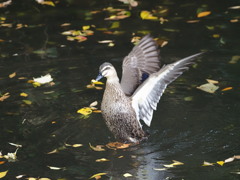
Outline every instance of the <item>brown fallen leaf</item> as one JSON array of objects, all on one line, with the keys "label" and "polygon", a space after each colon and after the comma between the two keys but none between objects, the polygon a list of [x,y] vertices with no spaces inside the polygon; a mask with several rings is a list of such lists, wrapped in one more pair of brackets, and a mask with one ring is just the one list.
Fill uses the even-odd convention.
[{"label": "brown fallen leaf", "polygon": [[126,144],[118,142],[111,142],[107,144],[106,147],[108,147],[110,149],[123,149],[127,148],[132,144]]},{"label": "brown fallen leaf", "polygon": [[12,0],[10,0],[0,3],[0,8],[4,8],[11,4],[12,2]]},{"label": "brown fallen leaf", "polygon": [[240,155],[234,155],[234,158],[240,160]]},{"label": "brown fallen leaf", "polygon": [[11,96],[10,95],[8,92],[2,95],[0,95],[0,101],[3,101]]}]

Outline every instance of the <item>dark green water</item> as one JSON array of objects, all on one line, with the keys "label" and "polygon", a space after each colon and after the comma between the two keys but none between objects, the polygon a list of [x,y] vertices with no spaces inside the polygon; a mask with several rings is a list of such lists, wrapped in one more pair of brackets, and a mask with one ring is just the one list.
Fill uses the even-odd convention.
[{"label": "dark green water", "polygon": [[[52,179],[64,179],[68,180],[87,179],[97,173],[108,173],[101,179],[126,179],[122,174],[129,173],[133,175],[129,179],[144,179],[157,180],[162,179],[191,180],[199,179],[216,180],[224,179],[238,180],[240,175],[231,173],[240,171],[240,161],[236,160],[227,164],[202,167],[204,161],[215,163],[236,155],[240,155],[240,115],[240,88],[239,84],[240,70],[239,61],[234,64],[229,63],[233,56],[240,56],[240,28],[239,24],[240,16],[240,9],[228,9],[233,6],[240,6],[239,1],[194,1],[186,0],[181,2],[172,0],[139,2],[139,6],[129,10],[128,6],[116,1],[92,1],[61,1],[54,7],[41,5],[31,1],[17,1],[5,8],[0,9],[0,17],[7,18],[1,24],[11,23],[12,27],[0,27],[0,39],[4,40],[0,45],[0,90],[1,94],[9,92],[11,97],[0,103],[0,150],[4,155],[17,149],[8,142],[19,144],[24,146],[17,151],[17,162],[7,162],[0,165],[0,172],[9,170],[5,179],[15,179],[19,175],[25,175],[22,179],[29,177],[46,177]],[[101,152],[95,152],[89,148],[89,142],[93,145],[106,144],[114,140],[112,136],[108,131],[100,114],[91,114],[89,118],[85,119],[75,112],[96,100],[100,103],[103,91],[87,89],[86,85],[98,75],[98,68],[101,63],[107,61],[112,63],[120,70],[122,60],[130,51],[133,46],[130,42],[133,32],[142,37],[143,33],[149,32],[155,37],[169,41],[161,50],[162,64],[172,62],[205,49],[209,52],[198,60],[196,67],[191,69],[169,86],[162,97],[157,110],[154,114],[152,126],[146,130],[151,134],[149,140],[137,146],[124,150],[108,150]],[[80,30],[87,25],[95,25],[90,28],[95,33],[84,42],[68,41],[62,32],[70,30]],[[103,20],[112,13],[101,10],[108,7],[122,8],[131,12],[131,17],[117,21],[121,24],[115,29],[111,28],[114,21]],[[139,15],[142,10],[167,10],[164,14],[155,13],[159,17],[163,17],[169,21],[161,24],[157,21],[142,20]],[[26,82],[34,77],[38,77],[49,73],[53,76],[55,86],[44,85],[36,88]],[[196,86],[206,83],[206,79],[218,80],[220,88],[213,95],[196,89]],[[159,171],[153,168],[164,168],[163,164],[171,164],[173,159],[184,163],[184,165]],[[65,143],[72,144],[83,144],[83,147],[76,148],[70,147],[60,149],[58,153],[46,154],[52,150],[63,147]],[[114,40],[115,46],[110,48],[107,44],[99,44],[98,40]],[[197,18],[196,13],[200,11],[211,11],[211,15],[201,18]],[[52,170],[46,166],[64,167],[64,170]],[[95,162],[95,159],[105,158],[111,160],[106,162]],[[16,30],[17,24],[24,24],[28,26]],[[29,106],[21,100],[29,100],[33,103]],[[234,89],[227,91],[220,91],[228,86]],[[20,97],[21,92],[27,93],[29,97]],[[17,76],[11,78],[7,77],[15,71]],[[186,23],[190,20],[201,20],[195,23]],[[62,23],[70,23],[70,26],[62,27]],[[185,101],[185,97],[191,97],[192,101]],[[94,15],[92,11],[101,11]],[[35,52],[42,49],[41,54]],[[23,76],[27,79],[18,79]],[[0,161],[6,161],[3,157]]]}]

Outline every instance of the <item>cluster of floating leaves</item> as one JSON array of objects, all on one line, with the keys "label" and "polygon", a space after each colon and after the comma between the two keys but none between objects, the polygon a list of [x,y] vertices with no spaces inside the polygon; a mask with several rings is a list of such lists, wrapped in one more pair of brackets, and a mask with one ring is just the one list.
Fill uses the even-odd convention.
[{"label": "cluster of floating leaves", "polygon": [[[197,89],[199,89],[205,92],[213,94],[214,93],[219,89],[219,86],[216,84],[219,84],[219,81],[215,80],[207,79],[206,80],[208,83],[203,84],[197,87]],[[231,90],[234,88],[232,87],[226,87],[220,90],[222,91],[222,92]]]}]

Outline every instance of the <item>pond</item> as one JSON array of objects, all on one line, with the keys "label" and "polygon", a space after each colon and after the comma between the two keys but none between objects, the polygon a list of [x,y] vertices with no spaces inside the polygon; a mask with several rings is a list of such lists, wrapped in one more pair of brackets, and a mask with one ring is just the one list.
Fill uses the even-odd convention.
[{"label": "pond", "polygon": [[[0,137],[0,176],[7,171],[4,179],[48,178],[54,180],[69,180],[88,179],[98,173],[105,173],[92,179],[148,179],[152,180],[167,179],[221,179],[238,180],[240,175],[240,120],[240,88],[239,84],[240,70],[240,26],[239,1],[235,0],[229,1],[193,1],[189,0],[181,1],[172,0],[131,2],[134,7],[119,1],[96,0],[82,1],[66,0],[62,1],[15,1],[5,5],[1,4],[0,44],[0,115],[1,132]],[[175,81],[168,86],[158,105],[158,109],[154,113],[151,127],[144,127],[150,135],[148,140],[138,145],[129,148],[115,150],[102,147],[105,151],[96,151],[90,146],[104,145],[115,140],[108,130],[100,113],[93,113],[86,116],[76,113],[80,108],[87,107],[94,101],[98,101],[96,108],[100,108],[103,93],[102,89],[86,88],[89,83],[97,77],[99,66],[106,61],[111,62],[117,69],[120,76],[122,59],[129,53],[134,45],[130,42],[133,36],[142,37],[147,34],[151,34],[154,38],[158,38],[158,43],[163,46],[160,50],[162,64],[168,64],[201,51],[208,52],[196,60],[196,64]],[[201,91],[197,87],[207,83],[206,79],[219,81],[214,85],[220,87],[213,93]],[[51,74],[53,81],[43,85],[33,84],[32,79]],[[173,160],[181,162],[176,165],[172,165]],[[17,157],[9,157],[15,153]]]}]

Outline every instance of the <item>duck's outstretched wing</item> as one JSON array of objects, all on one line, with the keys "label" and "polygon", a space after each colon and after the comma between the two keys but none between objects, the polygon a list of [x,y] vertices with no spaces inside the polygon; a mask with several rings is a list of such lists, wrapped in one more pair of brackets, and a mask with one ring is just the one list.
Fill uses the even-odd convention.
[{"label": "duck's outstretched wing", "polygon": [[126,95],[131,96],[141,82],[151,74],[158,71],[160,69],[159,52],[158,47],[156,43],[152,38],[150,35],[146,35],[146,36],[142,38],[138,45],[135,46],[129,54],[129,55],[124,58],[122,67],[122,71],[121,86],[123,90]]},{"label": "duck's outstretched wing", "polygon": [[162,95],[168,84],[169,84],[182,74],[184,71],[188,69],[188,65],[192,64],[196,57],[202,54],[203,53],[199,53],[194,55],[193,55],[180,60],[176,62],[162,67],[161,70],[155,73],[151,74],[149,78],[141,85],[138,88],[132,96],[132,105],[136,112],[138,120],[142,119],[146,124],[146,125],[150,126],[153,114],[153,110],[156,110],[157,104],[159,101]]}]

